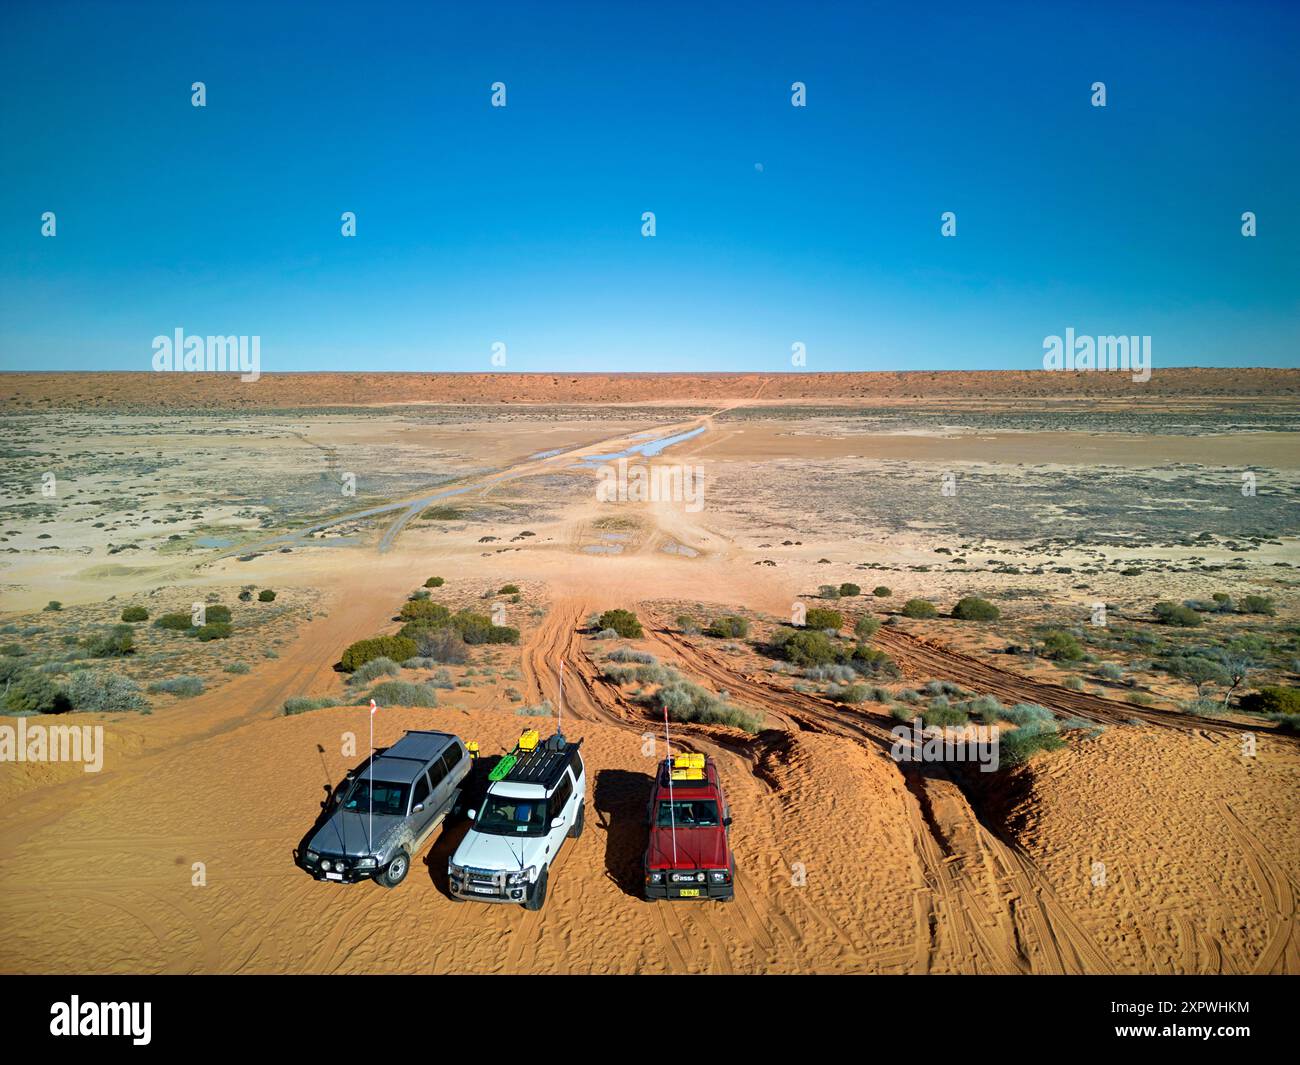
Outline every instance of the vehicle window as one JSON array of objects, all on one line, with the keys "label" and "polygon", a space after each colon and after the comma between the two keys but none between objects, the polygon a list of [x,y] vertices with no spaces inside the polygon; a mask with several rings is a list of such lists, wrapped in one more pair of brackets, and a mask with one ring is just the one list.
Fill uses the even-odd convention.
[{"label": "vehicle window", "polygon": [[655,822],[656,827],[667,828],[674,825],[678,828],[706,828],[717,827],[720,823],[717,803],[711,799],[676,799],[671,801],[664,799],[659,804]]},{"label": "vehicle window", "polygon": [[407,799],[410,789],[410,784],[379,781],[372,782],[367,778],[358,778],[343,803],[343,809],[354,812],[373,812],[377,814],[403,816],[407,813]]},{"label": "vehicle window", "polygon": [[547,830],[548,824],[545,818],[547,803],[542,799],[519,799],[489,795],[484,802],[484,806],[473,826],[476,831],[499,835],[543,836]]},{"label": "vehicle window", "polygon": [[426,776],[422,774],[416,781],[412,798],[412,808],[417,804],[425,802],[428,798],[430,793],[430,786]]},{"label": "vehicle window", "polygon": [[572,768],[575,780],[583,775],[584,765],[580,753],[575,752],[573,757]]},{"label": "vehicle window", "polygon": [[460,762],[462,753],[459,744],[453,743],[444,754],[442,757],[443,773],[451,773]]},{"label": "vehicle window", "polygon": [[443,761],[440,757],[432,763],[428,769],[428,774],[431,780],[432,786],[436,788],[441,782],[446,775],[447,770]]},{"label": "vehicle window", "polygon": [[563,811],[573,793],[574,788],[570,774],[566,772],[553,794],[551,800],[551,818],[559,816]]}]

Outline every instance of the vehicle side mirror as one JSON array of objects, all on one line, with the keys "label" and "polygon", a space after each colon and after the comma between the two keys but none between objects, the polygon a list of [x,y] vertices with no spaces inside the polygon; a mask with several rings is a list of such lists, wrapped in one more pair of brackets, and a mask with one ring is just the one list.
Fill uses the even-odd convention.
[{"label": "vehicle side mirror", "polygon": [[425,807],[423,802],[415,804],[412,810],[413,813],[422,811]]},{"label": "vehicle side mirror", "polygon": [[732,823],[732,819],[729,815],[724,817],[722,822],[725,827],[730,827]]},{"label": "vehicle side mirror", "polygon": [[468,818],[472,821],[476,820],[477,812],[475,809],[470,809],[468,812]]},{"label": "vehicle side mirror", "polygon": [[556,816],[551,823],[551,828],[555,829],[563,826],[565,823],[563,816]]}]

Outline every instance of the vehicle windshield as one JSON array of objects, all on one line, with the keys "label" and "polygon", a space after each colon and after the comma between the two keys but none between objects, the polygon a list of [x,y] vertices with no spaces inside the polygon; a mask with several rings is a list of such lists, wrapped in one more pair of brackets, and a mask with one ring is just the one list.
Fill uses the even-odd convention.
[{"label": "vehicle windshield", "polygon": [[373,782],[367,778],[362,778],[355,781],[343,804],[343,809],[351,812],[368,813],[372,811],[371,798],[373,791],[373,813],[382,815],[405,816],[410,784],[388,782],[379,780]]},{"label": "vehicle windshield", "polygon": [[521,799],[488,795],[473,827],[478,831],[491,834],[537,836],[544,835],[547,830],[547,803],[545,799]]},{"label": "vehicle windshield", "polygon": [[676,799],[671,802],[665,799],[659,802],[655,826],[662,828],[668,828],[674,825],[678,828],[714,828],[720,825],[717,802],[711,799]]}]

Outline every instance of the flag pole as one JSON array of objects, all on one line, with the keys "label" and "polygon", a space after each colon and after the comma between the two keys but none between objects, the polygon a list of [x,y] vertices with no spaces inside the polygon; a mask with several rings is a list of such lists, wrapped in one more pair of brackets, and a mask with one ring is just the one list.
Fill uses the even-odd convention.
[{"label": "flag pole", "polygon": [[675,805],[673,797],[673,783],[671,759],[671,742],[669,732],[668,708],[665,702],[664,708],[665,740],[666,738],[667,755],[665,762],[668,779],[670,797],[670,820],[673,849],[673,860],[675,868],[677,861],[677,853],[675,831]]},{"label": "flag pole", "polygon": [[563,692],[564,662],[561,658],[559,665],[559,706],[557,722],[557,732],[562,736]]},{"label": "flag pole", "polygon": [[368,788],[369,796],[369,814],[367,847],[373,852],[373,794],[375,781],[373,770],[373,756],[374,752],[373,735],[373,722],[377,707],[375,700],[371,698],[369,715],[370,729],[370,753],[368,761],[371,771],[370,784]]}]

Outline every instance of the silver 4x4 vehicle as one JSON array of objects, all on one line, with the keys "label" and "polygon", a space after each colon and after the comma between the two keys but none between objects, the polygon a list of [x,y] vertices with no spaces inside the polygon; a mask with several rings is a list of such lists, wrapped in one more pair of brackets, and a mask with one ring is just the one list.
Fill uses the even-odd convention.
[{"label": "silver 4x4 vehicle", "polygon": [[540,910],[546,898],[549,870],[566,838],[580,837],[584,824],[586,777],[578,743],[568,743],[559,732],[542,742],[535,732],[525,733],[515,751],[505,756],[489,774],[489,785],[478,810],[468,811],[472,825],[448,863],[449,887],[453,899],[522,904],[529,910]]},{"label": "silver 4x4 vehicle", "polygon": [[406,876],[414,857],[456,804],[461,784],[471,768],[471,760],[459,737],[435,731],[408,731],[396,744],[375,754],[359,772],[351,773],[332,798],[333,808],[296,854],[296,863],[317,879],[350,883],[371,878],[386,888],[396,887]]}]

